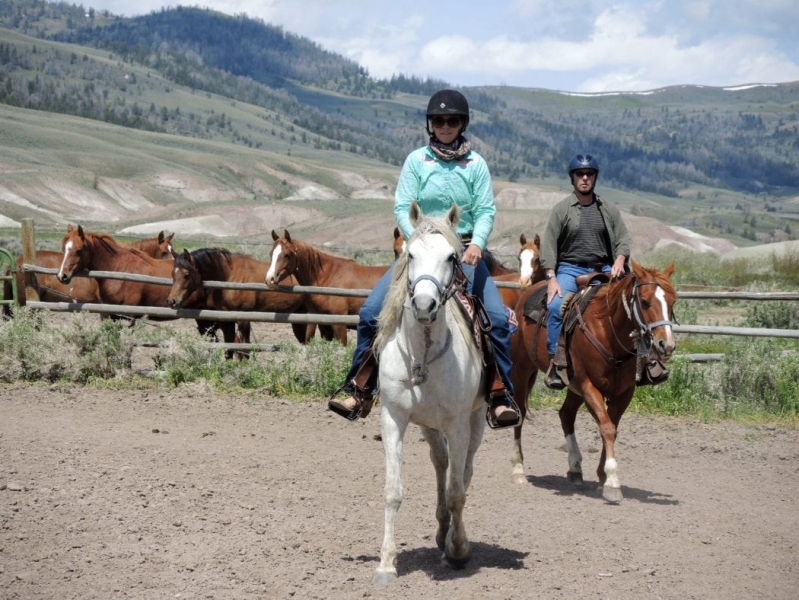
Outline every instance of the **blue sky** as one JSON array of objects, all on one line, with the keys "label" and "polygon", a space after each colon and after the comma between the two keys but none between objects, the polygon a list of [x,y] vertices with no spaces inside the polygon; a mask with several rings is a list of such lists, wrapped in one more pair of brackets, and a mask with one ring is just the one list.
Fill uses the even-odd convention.
[{"label": "blue sky", "polygon": [[[358,61],[373,77],[386,78],[398,73],[442,79],[456,85],[504,85],[586,93],[649,90],[665,86],[687,84],[728,87],[748,84],[799,81],[799,2],[795,0],[623,0],[619,2],[560,0],[249,0],[208,0],[190,5],[211,8],[230,15],[247,14],[317,42],[321,47]],[[87,0],[84,6],[129,17],[176,5],[153,0]]]}]

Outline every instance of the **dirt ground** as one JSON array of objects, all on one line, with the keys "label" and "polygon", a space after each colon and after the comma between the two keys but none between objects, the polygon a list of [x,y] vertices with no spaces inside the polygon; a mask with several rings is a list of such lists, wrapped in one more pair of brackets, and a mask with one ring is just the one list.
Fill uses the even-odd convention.
[{"label": "dirt ground", "polygon": [[45,386],[1,385],[0,390],[0,599],[58,599],[453,598],[794,599],[799,589],[799,509],[799,432],[769,426],[707,425],[679,420],[626,415],[617,445],[624,502],[611,506],[598,497],[595,472],[599,446],[596,428],[583,410],[577,425],[587,482],[579,489],[565,481],[566,453],[555,410],[533,412],[524,432],[527,484],[510,483],[511,432],[487,431],[476,464],[465,516],[474,557],[464,570],[454,571],[442,565],[435,543],[435,497],[433,471],[418,429],[412,427],[406,437],[404,480],[406,493],[397,522],[399,582],[387,589],[372,586],[382,535],[383,458],[376,415],[352,424],[326,411],[324,402],[299,403],[278,398],[216,395],[202,386],[116,392],[81,387],[67,392]]}]

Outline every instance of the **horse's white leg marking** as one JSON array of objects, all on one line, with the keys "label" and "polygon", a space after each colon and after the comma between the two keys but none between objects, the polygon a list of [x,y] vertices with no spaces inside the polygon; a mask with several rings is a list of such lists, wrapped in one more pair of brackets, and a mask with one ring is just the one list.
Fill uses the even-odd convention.
[{"label": "horse's white leg marking", "polygon": [[615,458],[606,458],[604,469],[606,476],[605,487],[614,488],[621,488],[618,473],[618,466]]},{"label": "horse's white leg marking", "polygon": [[573,433],[566,436],[566,443],[568,454],[568,469],[570,473],[577,473],[582,474],[582,456],[576,439],[576,435]]},{"label": "horse's white leg marking", "polygon": [[[466,469],[466,458],[468,450],[468,445],[461,435],[449,435],[447,438],[450,456],[450,463],[449,484],[447,492],[447,505],[451,515],[451,523],[445,546],[445,553],[448,560],[455,566],[460,566],[470,557],[470,547],[463,520],[463,511],[466,499],[466,491],[464,483],[464,476]],[[456,431],[463,432],[465,428],[458,427]]]},{"label": "horse's white leg marking", "polygon": [[62,262],[57,275],[57,280],[61,281],[64,274],[65,265],[67,261],[74,249],[73,245],[74,244],[70,241],[65,244],[63,251],[63,257]]},{"label": "horse's white leg marking", "polygon": [[519,254],[520,268],[520,273],[519,284],[523,289],[530,286],[533,274],[533,266],[536,252],[531,249],[525,249]]}]

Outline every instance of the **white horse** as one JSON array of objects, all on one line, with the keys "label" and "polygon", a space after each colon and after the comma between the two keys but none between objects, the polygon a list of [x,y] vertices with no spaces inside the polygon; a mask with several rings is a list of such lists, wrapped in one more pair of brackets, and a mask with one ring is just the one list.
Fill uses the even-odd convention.
[{"label": "white horse", "polygon": [[382,438],[386,465],[386,480],[384,494],[384,535],[379,566],[373,580],[377,584],[389,584],[397,579],[396,563],[395,521],[403,496],[401,477],[403,437],[410,422],[418,424],[428,445],[437,480],[437,544],[449,565],[462,568],[470,557],[470,546],[462,519],[467,490],[473,473],[473,458],[482,440],[485,424],[485,384],[482,363],[467,322],[452,296],[460,263],[461,243],[455,231],[461,213],[454,203],[444,218],[424,218],[415,201],[409,210],[415,232],[394,267],[394,278],[379,319],[380,327],[376,342],[378,356]]}]

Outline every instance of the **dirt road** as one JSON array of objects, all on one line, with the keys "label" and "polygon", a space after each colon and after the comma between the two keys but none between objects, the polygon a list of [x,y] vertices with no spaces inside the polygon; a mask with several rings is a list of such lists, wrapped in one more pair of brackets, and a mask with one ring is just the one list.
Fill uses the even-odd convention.
[{"label": "dirt road", "polygon": [[489,431],[478,454],[465,517],[474,557],[464,570],[454,572],[441,565],[435,539],[433,472],[418,430],[412,427],[406,439],[404,478],[406,494],[398,519],[399,583],[387,589],[371,585],[381,544],[383,469],[378,417],[352,424],[326,411],[322,402],[300,404],[278,399],[215,395],[201,386],[155,391],[112,392],[79,388],[63,393],[54,388],[1,385],[0,390],[0,599],[346,598],[681,598],[795,598],[799,587],[799,432],[759,426],[713,425],[628,415],[623,421],[617,448],[625,502],[609,506],[597,495],[595,470],[599,447],[596,429],[583,411],[578,424],[587,484],[578,490],[565,481],[566,457],[555,411],[534,412],[524,431],[528,484],[513,485],[510,476],[511,433]]}]

